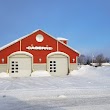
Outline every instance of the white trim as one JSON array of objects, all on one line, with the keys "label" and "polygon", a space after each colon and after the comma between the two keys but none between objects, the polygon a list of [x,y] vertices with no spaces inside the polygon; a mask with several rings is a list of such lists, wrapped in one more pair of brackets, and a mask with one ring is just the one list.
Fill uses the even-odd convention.
[{"label": "white trim", "polygon": [[49,65],[48,62],[49,64],[48,60],[50,56],[55,55],[63,55],[67,57],[68,61],[67,64],[68,62],[68,75],[70,72],[70,56],[67,54],[63,52],[51,52],[53,53],[49,53],[46,58],[47,60],[47,72],[49,68],[48,65]]},{"label": "white trim", "polygon": [[0,50],[2,50],[14,44],[15,43],[16,43],[21,40],[36,32],[40,30],[39,28],[38,30],[36,30],[32,32],[31,33],[21,37],[21,38],[15,40],[7,44],[0,48]]},{"label": "white trim", "polygon": [[15,52],[11,54],[7,57],[7,70],[9,74],[9,71],[10,61],[10,57],[15,56],[13,55],[18,55],[22,54],[27,55],[30,57],[31,57],[31,70],[32,68],[31,72],[33,69],[33,55],[30,53],[23,51],[18,51],[16,52]]},{"label": "white trim", "polygon": [[61,52],[53,52],[47,55],[47,59],[49,56],[56,55],[58,54],[63,55],[69,58],[69,55],[65,54],[67,53]]},{"label": "white trim", "polygon": [[12,45],[17,42],[23,39],[36,32],[40,30],[41,31],[48,35],[55,40],[59,42],[65,46],[79,54],[81,54],[76,50],[75,50],[64,43],[63,43],[55,38],[51,35],[40,29],[34,31],[33,32],[22,37],[4,46],[0,48],[0,50],[2,50],[6,48],[11,45]]},{"label": "white trim", "polygon": [[9,55],[9,57],[11,57],[15,55],[22,54],[29,55],[27,56],[33,57],[33,55],[27,52],[23,51],[18,51],[16,52],[15,52]]},{"label": "white trim", "polygon": [[66,44],[58,40],[56,39],[58,38],[55,38],[51,35],[42,30],[41,31],[48,35],[55,40],[59,42],[64,45],[70,49],[74,51],[80,55],[80,53],[76,50],[72,48]]}]

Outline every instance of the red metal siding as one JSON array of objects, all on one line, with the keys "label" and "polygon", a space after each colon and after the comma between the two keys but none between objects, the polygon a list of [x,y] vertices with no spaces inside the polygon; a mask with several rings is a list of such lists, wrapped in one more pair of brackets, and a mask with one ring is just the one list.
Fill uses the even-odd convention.
[{"label": "red metal siding", "polygon": [[[25,51],[31,53],[33,56],[34,61],[32,62],[37,63],[46,63],[46,60],[47,56],[49,53],[57,51],[57,41],[53,38],[42,31],[40,30],[32,34],[21,40],[21,51]],[[5,59],[5,63],[4,61],[5,65],[7,62],[7,57],[14,52],[19,51],[20,51],[20,41],[18,41],[18,42],[0,51],[0,61],[1,65],[2,63],[1,59],[3,58]],[[59,49],[58,50],[67,54],[70,56],[70,63],[73,63],[72,60],[74,57],[75,61],[74,63],[76,63],[76,56],[80,55],[74,51],[71,49],[70,49],[61,43],[59,41],[58,46]],[[35,46],[41,46],[46,47],[48,44],[48,47],[52,47],[54,49],[52,50],[28,50],[25,48],[32,45]],[[39,34],[43,35],[44,39],[42,42],[37,42],[36,39],[36,35],[37,35]],[[41,60],[43,61],[39,62],[39,58],[43,59]]]},{"label": "red metal siding", "polygon": [[76,63],[76,57],[80,55],[74,51],[71,49],[70,49],[62,44],[60,43],[58,44],[59,50],[59,51],[63,52],[69,55],[70,57],[70,63],[73,63],[73,61],[71,60],[75,59],[74,63]]},{"label": "red metal siding", "polygon": [[14,52],[21,50],[19,49],[20,45],[20,42],[18,42],[0,51],[0,60],[0,64],[2,64],[2,60],[1,59],[4,58],[4,64],[8,63],[7,62],[7,60],[8,56]]},{"label": "red metal siding", "polygon": [[66,44],[67,44],[67,41],[65,40],[59,40],[62,42]]},{"label": "red metal siding", "polygon": [[[34,63],[39,63],[39,58],[43,59],[42,60],[41,63],[46,63],[46,56],[51,52],[55,52],[57,49],[56,44],[57,46],[57,41],[52,38],[48,35],[42,32],[42,31],[38,31],[33,34],[29,36],[21,41],[22,47],[22,51],[25,51],[31,53],[34,57]],[[48,46],[53,48],[53,50],[28,50],[25,48],[32,45],[35,46],[42,46],[46,47],[48,44]],[[37,42],[36,39],[36,35],[39,35],[37,34],[42,34],[44,38],[45,39],[41,42]]]}]

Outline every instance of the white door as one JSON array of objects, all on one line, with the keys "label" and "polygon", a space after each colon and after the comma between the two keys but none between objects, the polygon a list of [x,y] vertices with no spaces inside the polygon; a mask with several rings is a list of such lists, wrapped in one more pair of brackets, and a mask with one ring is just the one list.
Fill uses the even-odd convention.
[{"label": "white door", "polygon": [[58,57],[56,58],[51,58],[47,59],[50,60],[48,62],[48,66],[49,68],[48,69],[51,75],[58,76],[63,76],[68,74],[68,69],[69,67],[68,62],[68,58],[66,57]]},{"label": "white door", "polygon": [[30,60],[33,60],[29,57],[27,58],[10,58],[10,62],[9,66],[10,64],[9,69],[9,73],[13,74],[11,75],[14,76],[29,76],[31,74],[32,68],[32,61]]}]

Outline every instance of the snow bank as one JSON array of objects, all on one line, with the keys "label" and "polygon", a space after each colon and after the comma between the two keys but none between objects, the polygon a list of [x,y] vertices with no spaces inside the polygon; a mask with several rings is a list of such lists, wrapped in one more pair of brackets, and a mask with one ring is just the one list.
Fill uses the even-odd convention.
[{"label": "snow bank", "polygon": [[0,73],[0,78],[7,77],[9,77],[9,74],[5,72],[1,72],[3,73]]},{"label": "snow bank", "polygon": [[82,67],[77,70],[73,70],[70,74],[71,75],[84,75],[88,73],[91,74],[89,73],[93,73],[93,69],[95,69],[95,67],[90,66],[86,65],[88,66],[82,65],[84,66],[80,66]]},{"label": "snow bank", "polygon": [[31,77],[43,77],[52,76],[48,73],[50,72],[44,71],[34,71],[31,75]]},{"label": "snow bank", "polygon": [[102,63],[102,66],[110,66],[110,63]]},{"label": "snow bank", "polygon": [[81,67],[81,68],[77,70],[73,70],[70,74],[70,75],[75,76],[75,75],[79,76],[83,75],[81,76],[100,76],[101,75],[106,76],[110,76],[110,67],[106,66],[100,67],[96,67],[85,65],[87,66],[84,65],[82,66]]}]

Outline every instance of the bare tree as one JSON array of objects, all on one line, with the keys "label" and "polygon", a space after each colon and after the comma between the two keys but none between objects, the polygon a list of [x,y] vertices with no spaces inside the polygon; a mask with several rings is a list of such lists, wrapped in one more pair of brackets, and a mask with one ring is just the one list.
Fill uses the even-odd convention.
[{"label": "bare tree", "polygon": [[100,67],[104,61],[104,57],[103,54],[100,54],[96,56],[96,64],[97,62]]},{"label": "bare tree", "polygon": [[104,60],[105,63],[109,63],[110,61],[110,60],[107,56]]},{"label": "bare tree", "polygon": [[91,64],[92,60],[93,59],[89,56],[87,56],[86,59],[86,64],[89,65]]},{"label": "bare tree", "polygon": [[86,64],[86,59],[85,55],[80,55],[78,59],[78,64],[79,62],[82,66],[82,64]]}]

